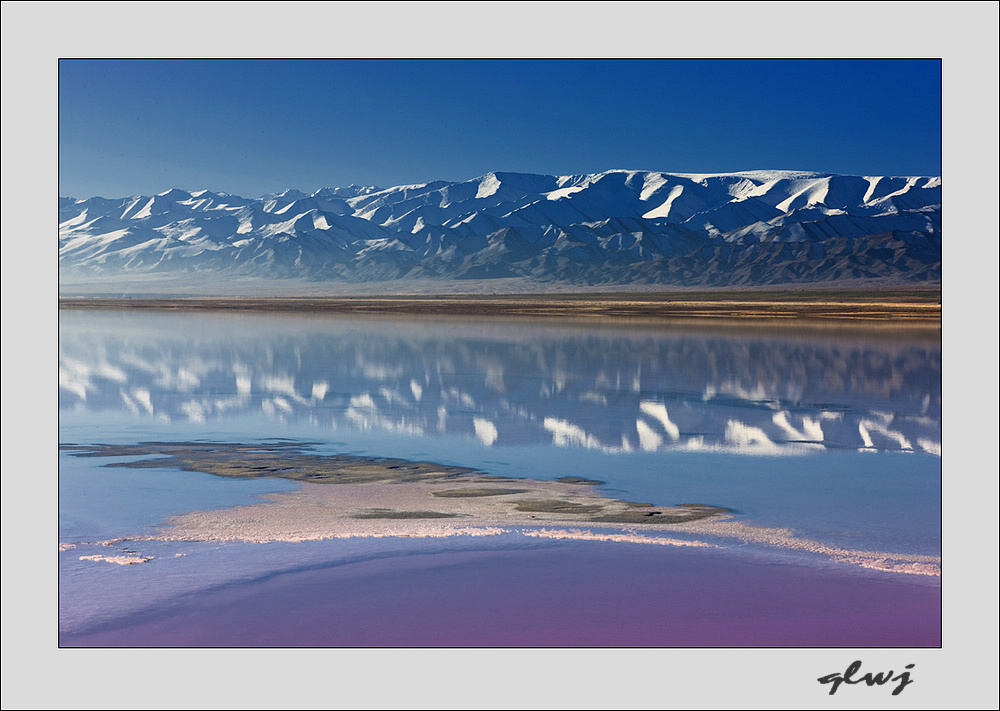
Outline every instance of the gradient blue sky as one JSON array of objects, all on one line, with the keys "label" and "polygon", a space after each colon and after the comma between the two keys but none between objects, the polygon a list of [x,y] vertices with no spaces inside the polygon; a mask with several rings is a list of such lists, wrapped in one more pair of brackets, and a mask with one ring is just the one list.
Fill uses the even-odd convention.
[{"label": "gradient blue sky", "polygon": [[384,187],[435,180],[467,180],[493,170],[558,174],[588,173],[620,168],[683,172],[722,172],[771,168],[872,175],[939,175],[941,171],[941,61],[933,60],[720,59],[468,60],[82,60],[59,60],[59,193],[77,198],[157,193],[173,187],[221,191],[253,197],[291,187],[305,191],[354,183]]}]

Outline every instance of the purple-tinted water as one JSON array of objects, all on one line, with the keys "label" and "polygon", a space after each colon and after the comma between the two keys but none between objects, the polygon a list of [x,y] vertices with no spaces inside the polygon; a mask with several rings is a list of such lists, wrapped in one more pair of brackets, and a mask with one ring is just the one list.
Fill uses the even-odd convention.
[{"label": "purple-tinted water", "polygon": [[936,581],[879,573],[787,564],[768,564],[726,552],[583,542],[531,550],[448,552],[381,559],[287,573],[192,595],[173,605],[86,633],[61,635],[60,646],[373,646],[420,647],[446,646],[867,647],[938,647],[941,641],[940,588]]}]

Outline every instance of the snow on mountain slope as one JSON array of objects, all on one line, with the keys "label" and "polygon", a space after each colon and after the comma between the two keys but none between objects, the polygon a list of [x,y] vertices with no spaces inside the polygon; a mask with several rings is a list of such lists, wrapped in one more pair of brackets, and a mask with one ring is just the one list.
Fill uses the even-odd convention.
[{"label": "snow on mountain slope", "polygon": [[169,190],[157,195],[120,198],[59,199],[60,282],[66,286],[116,276],[135,278],[151,275],[223,280],[229,276],[356,283],[397,279],[482,279],[523,276],[539,283],[582,285],[744,286],[835,282],[841,280],[905,283],[940,281],[941,180],[937,177],[845,176],[797,171],[753,171],[725,174],[675,174],[645,171],[614,170],[591,175],[557,176],[495,172],[464,182],[440,181],[382,189],[371,187],[324,188],[308,195],[293,189],[252,199],[208,191]]}]

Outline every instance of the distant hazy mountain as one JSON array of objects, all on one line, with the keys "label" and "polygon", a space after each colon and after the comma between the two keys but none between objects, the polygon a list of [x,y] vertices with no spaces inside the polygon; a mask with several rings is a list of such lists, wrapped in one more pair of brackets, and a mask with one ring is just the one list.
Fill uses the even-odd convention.
[{"label": "distant hazy mountain", "polygon": [[293,190],[252,199],[204,190],[191,193],[176,188],[158,195],[121,198],[60,199],[60,278],[63,289],[126,280],[178,285],[199,284],[223,292],[227,283],[270,280],[309,282],[341,288],[366,282],[462,282],[516,278],[536,285],[705,287],[865,283],[891,285],[939,283],[941,274],[941,181],[939,177],[861,177],[790,171],[755,171],[726,174],[678,174],[619,170],[590,175],[558,176],[494,172],[466,182],[438,182],[381,189],[373,187],[324,188],[309,195]]}]

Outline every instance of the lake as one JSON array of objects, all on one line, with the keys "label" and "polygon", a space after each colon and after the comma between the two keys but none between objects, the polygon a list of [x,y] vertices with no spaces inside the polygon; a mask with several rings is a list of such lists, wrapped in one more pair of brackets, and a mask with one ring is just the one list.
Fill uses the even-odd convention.
[{"label": "lake", "polygon": [[[59,438],[60,644],[64,646],[490,646],[823,647],[940,646],[941,464],[941,334],[888,328],[629,324],[612,322],[269,315],[262,313],[61,309],[59,345]],[[539,523],[462,512],[463,528],[447,521],[360,524],[357,514],[333,535],[295,536],[261,528],[275,506],[301,506],[301,492],[322,492],[309,505],[332,507],[343,488],[276,476],[220,476],[166,457],[166,447],[215,452],[212,467],[247,446],[292,453],[304,463],[345,456],[365,466],[399,460],[468,469],[506,486],[571,487],[587,496],[661,509],[697,504],[726,512],[693,524],[587,523],[516,503]],[[232,525],[234,510],[255,535],[187,535],[194,514],[217,528]],[[378,491],[401,492],[408,484],[392,484]]]}]

